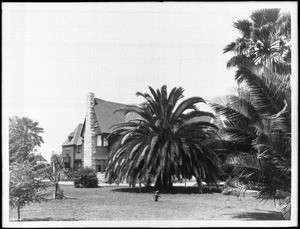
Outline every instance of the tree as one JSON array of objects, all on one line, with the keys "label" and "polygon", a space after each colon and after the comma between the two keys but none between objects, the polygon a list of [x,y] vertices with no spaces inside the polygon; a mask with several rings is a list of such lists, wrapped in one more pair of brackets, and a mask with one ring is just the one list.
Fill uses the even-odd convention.
[{"label": "tree", "polygon": [[[237,67],[235,78],[239,87],[238,96],[231,95],[208,102],[220,118],[221,122],[219,134],[223,143],[218,145],[233,156],[225,159],[225,167],[233,167],[233,173],[242,181],[258,183],[263,185],[259,198],[266,199],[275,199],[283,196],[287,197],[287,204],[284,208],[284,215],[288,217],[288,212],[290,202],[291,184],[291,88],[290,81],[291,73],[290,58],[278,58],[284,53],[290,54],[290,48],[287,44],[290,38],[290,16],[286,14],[279,14],[279,10],[273,9],[255,11],[251,16],[252,22],[242,20],[235,24],[236,28],[241,29],[243,37],[225,48],[225,52],[234,51],[236,55],[228,63],[229,67]],[[276,49],[272,44],[277,41],[278,45]],[[247,42],[241,49],[242,42]],[[264,43],[259,46],[259,42]]]},{"label": "tree", "polygon": [[230,43],[223,49],[224,53],[228,52],[232,52],[236,55],[230,59],[227,64],[227,67],[238,67],[243,66],[244,63],[252,63],[256,65],[268,67],[269,71],[280,73],[291,74],[291,50],[290,43],[291,35],[290,31],[291,21],[290,13],[281,12],[280,9],[261,9],[253,12],[250,16],[251,20],[244,19],[236,21],[233,26],[240,31],[241,37],[237,38],[236,41]]},{"label": "tree", "polygon": [[[216,103],[210,102],[211,107],[223,118],[223,127],[220,127],[219,134],[223,140],[223,145],[234,157],[230,158],[225,162],[235,168],[234,171],[241,179],[258,182],[265,185],[261,193],[261,198],[275,198],[278,190],[286,192],[290,191],[291,185],[290,174],[291,176],[291,140],[290,109],[287,96],[289,92],[286,82],[275,80],[276,75],[271,78],[263,78],[250,72],[244,75],[244,87],[239,96],[227,96]],[[283,91],[279,91],[280,87]],[[286,85],[283,88],[282,84]]]},{"label": "tree", "polygon": [[44,142],[40,134],[43,133],[43,128],[38,127],[39,123],[32,120],[28,118],[24,117],[21,118],[17,116],[9,117],[9,158],[11,163],[15,161],[25,161],[26,159],[33,160],[33,154],[31,153],[36,146],[40,146]]},{"label": "tree", "polygon": [[20,209],[31,202],[39,202],[44,201],[47,194],[45,191],[48,185],[42,182],[41,171],[34,171],[32,164],[27,160],[21,163],[16,162],[12,163],[10,170],[9,198],[9,203],[12,208],[17,208],[18,214],[18,220],[20,220]]},{"label": "tree", "polygon": [[61,156],[56,154],[52,154],[51,159],[51,163],[50,165],[43,169],[45,175],[44,176],[49,179],[51,184],[54,188],[53,193],[53,199],[61,199],[65,197],[64,194],[63,190],[60,188],[59,183],[61,177],[61,173],[65,173],[63,166],[63,158],[61,158]]},{"label": "tree", "polygon": [[167,188],[172,186],[172,178],[177,177],[178,179],[185,178],[196,177],[202,192],[201,179],[208,182],[212,182],[216,179],[219,167],[219,159],[215,152],[205,144],[215,137],[215,133],[217,128],[214,124],[202,120],[203,116],[214,117],[211,113],[198,110],[196,106],[197,103],[205,103],[204,99],[200,97],[193,97],[186,99],[179,103],[179,100],[183,98],[183,90],[181,87],[172,89],[168,96],[167,86],[162,86],[160,90],[149,87],[151,94],[137,92],[137,96],[141,96],[147,101],[139,106],[129,106],[124,109],[120,110],[126,114],[131,113],[137,114],[139,118],[123,123],[118,124],[112,134],[120,137],[108,155],[108,160],[107,175],[108,179],[125,180],[133,182],[137,180],[148,180],[152,178],[157,188]]}]

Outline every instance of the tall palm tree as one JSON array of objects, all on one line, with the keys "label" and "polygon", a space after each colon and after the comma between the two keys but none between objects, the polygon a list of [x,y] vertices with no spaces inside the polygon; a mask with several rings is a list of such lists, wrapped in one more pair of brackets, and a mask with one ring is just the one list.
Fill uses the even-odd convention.
[{"label": "tall palm tree", "polygon": [[[235,27],[242,31],[243,37],[225,47],[224,52],[235,52],[235,56],[228,62],[228,67],[237,67],[235,78],[239,87],[239,96],[228,96],[209,103],[219,117],[221,130],[218,132],[222,139],[222,146],[234,156],[227,159],[225,165],[233,167],[233,171],[239,179],[251,182],[258,182],[264,185],[259,197],[264,199],[277,198],[279,192],[290,200],[291,188],[291,90],[290,79],[291,75],[290,54],[290,47],[288,43],[290,38],[290,16],[286,14],[279,14],[279,10],[274,9],[255,11],[251,16],[252,21],[243,20],[235,23]],[[288,217],[287,212],[291,205],[286,205],[284,215]]]},{"label": "tall palm tree", "polygon": [[181,87],[172,89],[168,95],[166,86],[162,86],[160,90],[149,87],[151,94],[138,92],[136,96],[141,96],[147,101],[140,106],[129,106],[122,110],[126,114],[132,112],[137,114],[140,118],[124,123],[117,125],[112,135],[120,136],[115,146],[109,153],[108,158],[107,176],[114,179],[139,180],[146,179],[152,177],[156,187],[161,188],[171,187],[172,183],[172,178],[188,178],[192,176],[196,177],[201,190],[201,179],[208,182],[214,182],[218,173],[219,159],[215,152],[206,144],[214,137],[217,129],[215,125],[201,119],[203,116],[214,117],[211,113],[198,110],[196,106],[197,103],[205,103],[204,99],[200,97],[193,97],[186,99],[179,103],[179,100],[183,98],[183,90]]},{"label": "tall palm tree", "polygon": [[251,21],[246,19],[242,20],[239,20],[232,25],[241,32],[241,37],[237,38],[236,41],[230,43],[223,49],[224,53],[233,51],[234,55],[227,63],[227,67],[241,66],[245,63],[251,62],[257,65],[268,67],[270,71],[280,73],[291,73],[290,64],[291,66],[291,50],[290,43],[291,35],[290,30],[291,22],[290,24],[291,18],[289,13],[281,12],[280,9],[261,9],[253,12],[250,16]]}]

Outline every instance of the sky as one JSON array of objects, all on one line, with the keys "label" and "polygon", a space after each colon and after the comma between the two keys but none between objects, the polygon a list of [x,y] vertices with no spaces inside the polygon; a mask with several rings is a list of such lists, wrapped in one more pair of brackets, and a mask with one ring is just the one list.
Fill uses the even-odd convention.
[{"label": "sky", "polygon": [[[45,143],[36,150],[49,160],[52,152],[61,152],[61,146],[67,137],[85,118],[85,101],[87,93],[93,92],[96,98],[126,104],[136,104],[144,101],[136,96],[136,92],[149,92],[148,87],[159,88],[166,84],[170,92],[173,87],[183,87],[185,97],[200,96],[206,99],[230,93],[235,86],[234,77],[235,69],[226,69],[226,63],[232,55],[223,53],[223,48],[240,35],[232,25],[239,19],[248,19],[251,12],[256,9],[277,7],[289,10],[292,5],[288,2],[165,2],[132,3],[2,3],[2,123],[4,127],[8,125],[8,117],[14,116],[27,117],[39,122],[39,126],[44,128],[43,138]],[[4,135],[9,131],[6,127]]]}]

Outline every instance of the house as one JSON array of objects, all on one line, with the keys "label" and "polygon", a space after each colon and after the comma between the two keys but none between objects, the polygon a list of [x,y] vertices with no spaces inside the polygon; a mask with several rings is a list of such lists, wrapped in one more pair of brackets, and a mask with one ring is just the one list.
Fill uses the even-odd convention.
[{"label": "house", "polygon": [[108,135],[113,132],[112,126],[132,119],[137,116],[133,114],[129,114],[125,115],[121,112],[115,112],[118,110],[128,106],[124,104],[111,102],[95,98],[93,93],[88,93],[86,100],[86,115],[83,124],[79,124],[67,137],[65,141],[62,145],[62,155],[65,168],[78,169],[82,167],[92,167],[99,173],[104,174],[106,167],[109,149],[116,139],[112,137],[108,138]]},{"label": "house", "polygon": [[48,165],[49,163],[40,153],[35,155],[34,156],[34,160],[36,163],[37,164],[43,164]]},{"label": "house", "polygon": [[82,167],[83,153],[82,148],[83,150],[83,137],[81,137],[81,133],[83,128],[83,124],[79,124],[74,131],[69,134],[66,140],[62,145],[62,152],[64,167],[67,168],[73,168],[77,170],[78,168]]},{"label": "house", "polygon": [[[107,161],[107,156],[110,148],[116,140],[114,136],[107,137],[114,131],[111,127],[117,124],[129,121],[130,120],[138,118],[137,114],[131,113],[125,115],[121,112],[116,112],[116,111],[124,108],[128,105],[111,102],[95,98],[93,93],[88,93],[86,100],[86,115],[83,124],[79,124],[67,137],[65,141],[62,145],[62,155],[65,168],[75,169],[76,170],[82,167],[93,167],[98,173],[100,180],[104,178]],[[203,121],[212,121],[211,117],[204,117]]]}]

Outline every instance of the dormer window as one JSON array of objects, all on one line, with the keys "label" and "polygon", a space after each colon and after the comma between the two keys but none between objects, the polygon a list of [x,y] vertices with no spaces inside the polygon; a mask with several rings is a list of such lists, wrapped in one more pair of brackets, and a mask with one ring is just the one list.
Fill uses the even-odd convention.
[{"label": "dormer window", "polygon": [[76,133],[72,132],[68,135],[68,139],[70,142],[73,138],[75,134]]}]

